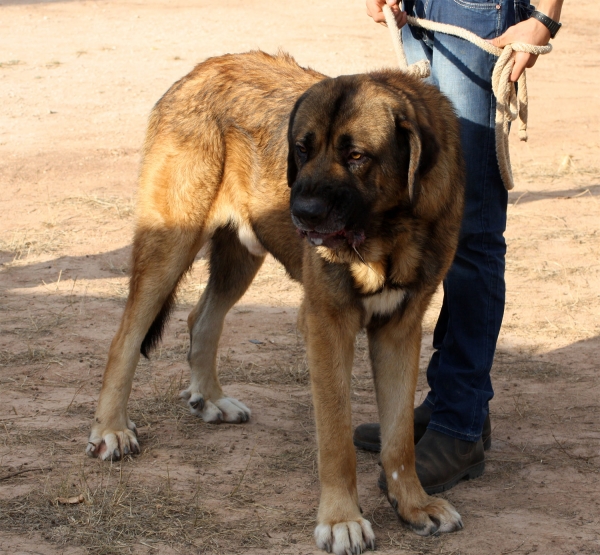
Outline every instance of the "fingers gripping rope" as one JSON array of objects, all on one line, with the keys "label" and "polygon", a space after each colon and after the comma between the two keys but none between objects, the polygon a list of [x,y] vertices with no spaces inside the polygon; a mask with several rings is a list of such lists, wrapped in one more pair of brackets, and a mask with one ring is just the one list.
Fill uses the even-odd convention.
[{"label": "fingers gripping rope", "polygon": [[[510,80],[516,52],[525,52],[536,55],[547,54],[552,50],[552,45],[540,46],[523,43],[513,43],[502,48],[497,47],[467,30],[456,26],[429,21],[408,16],[407,20],[410,25],[459,37],[469,41],[485,51],[498,57],[492,76],[492,89],[496,99],[495,138],[498,162],[502,179],[507,191],[515,187],[510,162],[508,137],[510,122],[519,119],[519,136],[522,141],[527,141],[527,124],[528,104],[526,78],[524,70],[518,82],[518,96],[514,84]],[[409,66],[404,51],[401,35],[389,5],[384,5],[383,10],[393,43],[400,69],[418,77],[425,78],[431,74],[428,60],[422,60]]]}]

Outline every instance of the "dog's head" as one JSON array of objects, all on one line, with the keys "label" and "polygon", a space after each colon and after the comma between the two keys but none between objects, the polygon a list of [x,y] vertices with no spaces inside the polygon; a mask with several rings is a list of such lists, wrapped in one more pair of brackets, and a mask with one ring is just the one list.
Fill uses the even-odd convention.
[{"label": "dog's head", "polygon": [[[287,177],[291,192],[290,204],[293,223],[311,244],[335,249],[356,248],[365,240],[373,226],[381,228],[387,218],[402,212],[410,214],[419,202],[423,177],[436,165],[440,146],[430,123],[430,110],[418,97],[420,83],[415,93],[415,79],[407,79],[409,85],[403,86],[402,73],[382,72],[368,75],[345,76],[320,81],[298,99],[291,114],[288,132],[289,147]],[[386,230],[376,229],[377,234]]]}]

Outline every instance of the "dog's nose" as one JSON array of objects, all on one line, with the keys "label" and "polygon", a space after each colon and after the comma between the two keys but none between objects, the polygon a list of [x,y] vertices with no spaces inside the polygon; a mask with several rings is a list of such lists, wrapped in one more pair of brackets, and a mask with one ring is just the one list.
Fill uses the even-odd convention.
[{"label": "dog's nose", "polygon": [[291,209],[292,214],[296,220],[303,224],[312,228],[326,220],[329,212],[329,206],[323,199],[315,197],[298,197],[293,202]]}]

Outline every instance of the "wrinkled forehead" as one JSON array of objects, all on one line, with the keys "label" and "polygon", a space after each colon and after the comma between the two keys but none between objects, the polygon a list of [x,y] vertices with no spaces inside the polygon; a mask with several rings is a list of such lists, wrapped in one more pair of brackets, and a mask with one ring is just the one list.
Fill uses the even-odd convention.
[{"label": "wrinkled forehead", "polygon": [[370,149],[379,149],[390,140],[389,134],[393,132],[394,113],[393,105],[397,103],[390,92],[361,76],[344,76],[334,79],[328,79],[319,83],[308,90],[304,99],[298,107],[292,126],[292,139],[297,140],[309,140],[316,147],[330,145],[339,148],[350,145]]}]

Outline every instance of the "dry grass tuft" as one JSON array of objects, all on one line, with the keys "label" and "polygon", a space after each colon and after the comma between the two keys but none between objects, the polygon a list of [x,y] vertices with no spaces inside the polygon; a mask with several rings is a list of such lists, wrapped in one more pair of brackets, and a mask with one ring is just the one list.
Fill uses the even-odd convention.
[{"label": "dry grass tuft", "polygon": [[129,408],[130,416],[135,423],[140,427],[145,426],[152,426],[168,420],[174,420],[177,424],[183,417],[188,415],[189,411],[179,398],[179,392],[184,388],[183,383],[183,371],[160,381],[153,379],[150,383],[152,394],[139,399],[131,399]]},{"label": "dry grass tuft", "polygon": [[270,364],[264,365],[253,362],[245,362],[233,359],[229,352],[222,355],[219,361],[219,374],[224,383],[241,383],[259,385],[294,385],[307,386],[309,381],[308,367],[303,345],[299,344],[293,345],[287,345],[282,348],[272,349],[278,353],[270,360]]},{"label": "dry grass tuft", "polygon": [[12,67],[23,64],[25,63],[20,60],[15,59],[4,62],[0,62],[0,68],[7,68]]},{"label": "dry grass tuft", "polygon": [[84,196],[66,197],[55,203],[56,204],[71,206],[84,206],[104,212],[111,213],[121,219],[126,219],[131,217],[134,213],[134,206],[135,202],[133,197],[125,198],[118,196],[110,196],[86,195]]},{"label": "dry grass tuft", "polygon": [[533,380],[545,382],[561,377],[565,375],[565,370],[561,365],[543,360],[536,360],[528,356],[504,350],[498,350],[495,355],[494,366],[493,371],[496,376],[509,380]]},{"label": "dry grass tuft", "polygon": [[[41,532],[42,537],[60,545],[75,543],[87,547],[90,553],[127,553],[133,545],[141,543],[148,545],[176,543],[186,547],[201,547],[196,545],[198,530],[215,527],[208,511],[202,507],[200,500],[201,491],[198,482],[188,493],[172,491],[168,474],[155,480],[151,489],[136,477],[132,479],[135,469],[125,463],[118,465],[96,464],[93,468],[83,462],[80,468],[64,473],[58,479],[49,477],[42,492],[35,490],[25,495],[9,500],[0,500],[3,529],[9,531],[28,530]],[[83,495],[86,501],[77,505],[60,505],[56,498]]]},{"label": "dry grass tuft", "polygon": [[55,201],[48,201],[39,203],[46,214],[44,221],[39,221],[39,227],[15,230],[0,237],[0,250],[13,255],[13,263],[26,260],[30,257],[67,251],[74,244],[80,243],[86,238],[81,232],[81,223],[92,221],[98,224],[106,225],[113,221],[125,221],[125,225],[130,225],[134,211],[134,201],[132,197],[85,195],[87,196],[65,197]]},{"label": "dry grass tuft", "polygon": [[0,238],[0,250],[14,254],[13,262],[22,260],[34,255],[37,255],[60,252],[65,245],[65,232],[57,227],[40,231],[28,230],[14,232],[5,238]]},{"label": "dry grass tuft", "polygon": [[[0,499],[0,529],[9,532],[39,532],[43,538],[61,546],[80,545],[93,554],[131,553],[137,545],[157,549],[166,546],[201,553],[242,553],[249,548],[265,549],[273,544],[273,535],[300,533],[312,519],[312,510],[284,510],[263,505],[255,499],[259,491],[236,478],[237,486],[227,494],[220,494],[210,479],[206,483],[201,476],[187,482],[183,488],[175,482],[169,464],[149,474],[140,473],[139,464],[144,462],[142,457],[137,461],[127,460],[117,464],[103,463],[86,459],[79,467],[49,473],[40,485],[26,494],[10,499]],[[72,498],[83,497],[83,503],[63,504],[59,500]]]}]

